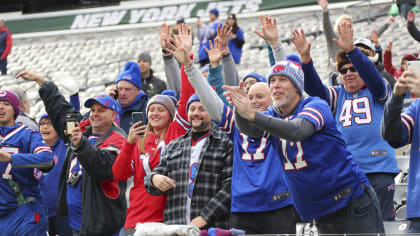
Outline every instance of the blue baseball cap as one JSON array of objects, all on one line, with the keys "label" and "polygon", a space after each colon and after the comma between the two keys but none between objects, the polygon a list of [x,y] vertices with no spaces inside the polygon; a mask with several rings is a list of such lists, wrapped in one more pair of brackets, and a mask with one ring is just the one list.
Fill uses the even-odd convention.
[{"label": "blue baseball cap", "polygon": [[92,108],[91,107],[94,102],[96,102],[105,107],[108,108],[112,109],[113,111],[118,113],[118,107],[116,101],[111,97],[105,94],[101,94],[93,98],[88,99],[85,103],[84,106],[88,108]]},{"label": "blue baseball cap", "polygon": [[217,8],[214,8],[210,10],[209,13],[211,13],[215,15],[217,17],[219,17],[219,12]]}]

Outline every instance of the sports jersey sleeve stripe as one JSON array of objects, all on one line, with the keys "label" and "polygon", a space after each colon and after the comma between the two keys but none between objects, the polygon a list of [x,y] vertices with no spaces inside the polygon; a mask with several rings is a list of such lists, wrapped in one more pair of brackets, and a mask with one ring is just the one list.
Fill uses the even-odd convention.
[{"label": "sports jersey sleeve stripe", "polygon": [[188,121],[186,121],[177,111],[175,118],[176,122],[185,130],[188,130],[190,127],[190,125]]},{"label": "sports jersey sleeve stripe", "polygon": [[303,111],[304,112],[300,112],[297,117],[304,118],[305,118],[312,122],[316,126],[316,130],[319,130],[321,126],[321,123],[319,118],[312,113]]},{"label": "sports jersey sleeve stripe", "polygon": [[384,79],[386,86],[386,90],[384,96],[380,98],[377,99],[382,102],[386,102],[386,100],[390,97],[391,93],[391,88],[387,81]]},{"label": "sports jersey sleeve stripe", "polygon": [[329,90],[330,100],[330,104],[329,104],[331,108],[332,113],[335,114],[336,110],[337,96],[337,92],[335,88],[333,87],[329,87],[328,92]]},{"label": "sports jersey sleeve stripe", "polygon": [[230,107],[225,104],[224,105],[224,109],[221,122],[219,125],[220,128],[228,134],[228,135],[232,133],[232,129],[234,121],[233,115],[233,111]]},{"label": "sports jersey sleeve stripe", "polygon": [[52,153],[52,151],[50,147],[46,146],[38,146],[40,147],[36,147],[33,152],[34,154],[38,154],[36,153],[47,151]]},{"label": "sports jersey sleeve stripe", "polygon": [[320,121],[320,126],[319,130],[320,129],[324,126],[324,119],[321,113],[322,112],[320,112],[314,108],[310,107],[306,108],[302,111],[306,111],[314,113],[320,120],[321,122]]},{"label": "sports jersey sleeve stripe", "polygon": [[405,113],[404,113],[402,114],[401,115],[401,120],[406,128],[407,130],[408,137],[407,144],[411,142],[412,135],[414,124],[415,123],[413,117]]}]

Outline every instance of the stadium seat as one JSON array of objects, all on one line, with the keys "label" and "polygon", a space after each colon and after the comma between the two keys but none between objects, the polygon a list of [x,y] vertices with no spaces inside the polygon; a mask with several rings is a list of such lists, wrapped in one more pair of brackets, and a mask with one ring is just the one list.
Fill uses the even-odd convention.
[{"label": "stadium seat", "polygon": [[406,201],[407,189],[407,184],[395,184],[394,202],[398,205],[402,205]]},{"label": "stadium seat", "polygon": [[399,235],[406,234],[411,222],[406,220],[404,221],[384,221],[384,225],[385,231],[388,235]]},{"label": "stadium seat", "polygon": [[407,207],[406,205],[403,205],[399,206],[396,210],[396,220],[406,220]]},{"label": "stadium seat", "polygon": [[398,167],[401,172],[408,173],[409,168],[409,164],[410,160],[409,156],[398,156],[396,157],[397,161]]}]

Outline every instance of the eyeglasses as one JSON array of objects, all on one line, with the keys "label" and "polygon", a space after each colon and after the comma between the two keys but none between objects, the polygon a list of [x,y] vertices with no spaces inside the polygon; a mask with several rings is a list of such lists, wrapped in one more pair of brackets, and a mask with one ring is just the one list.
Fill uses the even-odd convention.
[{"label": "eyeglasses", "polygon": [[352,72],[356,72],[356,70],[352,65],[351,67],[339,69],[339,73],[343,75],[347,74],[348,70],[350,70]]},{"label": "eyeglasses", "polygon": [[52,122],[50,121],[42,121],[44,122],[40,122],[39,125],[40,127],[45,125],[48,126],[52,125]]}]

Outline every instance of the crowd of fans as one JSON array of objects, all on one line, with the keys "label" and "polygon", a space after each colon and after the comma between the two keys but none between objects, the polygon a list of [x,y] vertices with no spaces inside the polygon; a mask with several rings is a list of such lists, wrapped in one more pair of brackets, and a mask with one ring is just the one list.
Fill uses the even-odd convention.
[{"label": "crowd of fans", "polygon": [[[2,174],[0,182],[0,235],[118,235],[194,235],[295,234],[298,222],[311,222],[321,234],[353,234],[384,233],[384,221],[395,221],[394,197],[395,177],[399,172],[394,149],[411,143],[410,168],[407,195],[407,218],[410,222],[409,233],[420,233],[420,181],[417,171],[420,140],[417,121],[420,105],[417,99],[403,112],[403,98],[420,96],[420,73],[407,67],[408,62],[417,60],[418,54],[406,54],[401,60],[401,68],[392,66],[392,41],[383,53],[378,38],[394,22],[391,16],[381,29],[375,30],[366,38],[354,39],[352,18],[348,15],[339,16],[333,29],[329,16],[327,0],[317,0],[323,11],[323,26],[328,48],[330,74],[338,80],[334,84],[324,85],[314,66],[311,55],[311,45],[303,30],[294,29],[291,40],[298,54],[287,52],[280,42],[276,19],[266,15],[260,17],[261,29],[253,31],[266,42],[268,50],[267,62],[271,67],[268,78],[252,72],[240,79],[236,67],[240,62],[245,37],[234,13],[229,15],[225,24],[220,23],[218,9],[209,10],[210,25],[204,25],[198,18],[194,31],[200,42],[199,52],[192,52],[193,30],[179,18],[175,30],[163,23],[158,31],[167,83],[153,75],[152,57],[149,52],[140,53],[137,62],[127,62],[113,84],[103,94],[93,95],[82,104],[90,111],[81,115],[77,86],[68,75],[62,75],[71,96],[66,99],[58,89],[58,81],[51,81],[32,71],[23,71],[15,77],[39,84],[39,94],[47,111],[37,122],[30,117],[30,102],[23,88],[13,87],[0,90],[0,170]],[[4,22],[0,20],[0,70],[5,74],[11,43],[10,34]],[[407,10],[407,29],[413,37],[420,42],[420,34],[414,23],[415,13]],[[198,57],[199,66],[193,63],[193,56]],[[404,15],[408,3],[400,6]]]}]

